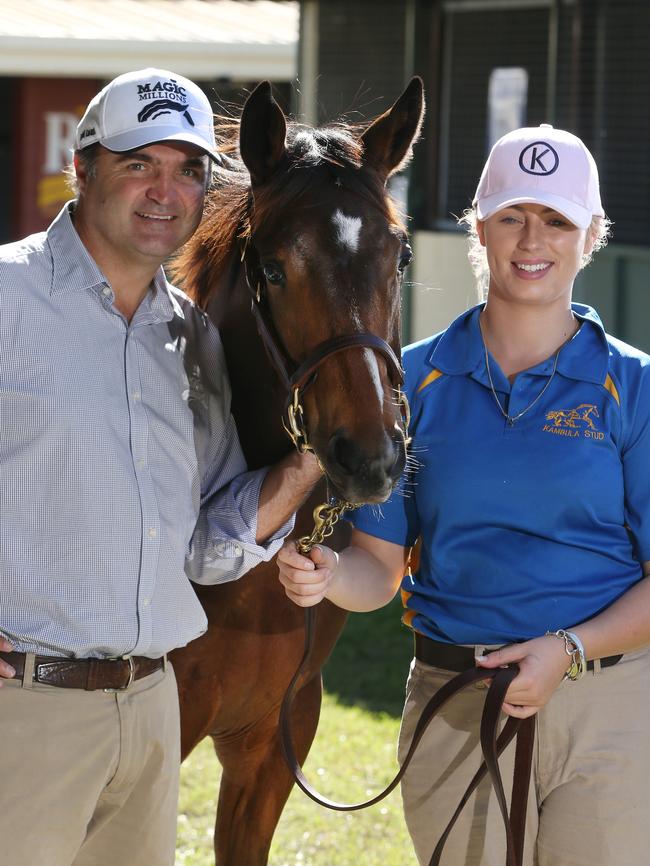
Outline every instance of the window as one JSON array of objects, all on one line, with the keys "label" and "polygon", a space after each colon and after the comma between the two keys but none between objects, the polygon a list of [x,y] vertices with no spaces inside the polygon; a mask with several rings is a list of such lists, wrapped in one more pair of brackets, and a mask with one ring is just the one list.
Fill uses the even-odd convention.
[{"label": "window", "polygon": [[509,132],[525,125],[527,112],[528,74],[524,68],[518,67],[500,67],[493,70],[490,76],[488,85],[487,150],[491,149],[495,142]]}]

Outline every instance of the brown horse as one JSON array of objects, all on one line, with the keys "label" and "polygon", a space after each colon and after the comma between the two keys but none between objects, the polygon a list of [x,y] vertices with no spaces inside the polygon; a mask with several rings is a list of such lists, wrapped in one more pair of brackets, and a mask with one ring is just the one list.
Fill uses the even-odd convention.
[{"label": "brown horse", "polygon": [[[251,311],[251,293],[258,296],[289,374],[326,342],[330,349],[305,376],[297,395],[305,417],[309,439],[335,491],[348,502],[381,502],[388,496],[405,464],[405,440],[391,353],[400,353],[400,289],[403,272],[411,257],[404,225],[384,187],[389,176],[406,163],[422,120],[423,98],[421,81],[414,78],[395,105],[363,130],[342,125],[313,129],[287,122],[267,83],[260,84],[246,102],[240,121],[219,127],[227,168],[221,170],[203,223],[176,263],[175,271],[186,289],[220,327],[233,393],[232,409],[249,467],[254,468],[277,461],[291,446],[282,425],[287,393],[268,360]],[[181,703],[183,756],[209,735],[223,768],[216,823],[215,850],[217,866],[261,866],[266,863],[272,836],[294,781],[281,757],[277,730],[280,703],[303,652],[303,612],[285,597],[273,562],[260,565],[239,581],[213,587],[195,587],[209,619],[208,633],[173,655]],[[315,733],[321,702],[320,670],[344,625],[345,613],[326,601],[319,606],[312,664],[293,707],[293,732],[298,753],[304,761]],[[296,535],[310,530],[311,508],[303,508],[297,518]],[[333,338],[354,336],[351,346],[332,349]],[[343,545],[348,533],[339,526],[333,544]]]}]

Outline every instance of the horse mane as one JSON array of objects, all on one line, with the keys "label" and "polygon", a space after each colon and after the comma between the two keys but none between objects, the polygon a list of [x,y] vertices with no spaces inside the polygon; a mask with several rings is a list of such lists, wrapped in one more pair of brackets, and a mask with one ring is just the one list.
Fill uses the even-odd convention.
[{"label": "horse mane", "polygon": [[211,295],[216,275],[223,272],[236,245],[245,243],[262,224],[270,231],[288,208],[298,203],[307,191],[313,189],[316,179],[336,179],[337,184],[369,200],[398,229],[405,232],[404,222],[380,175],[373,169],[363,165],[363,145],[360,136],[367,124],[335,123],[324,127],[313,128],[288,120],[285,164],[264,185],[256,189],[254,207],[249,174],[239,154],[239,121],[224,117],[216,117],[215,132],[224,164],[216,169],[214,183],[207,196],[204,216],[196,232],[170,264],[171,276],[199,306],[205,307]]}]

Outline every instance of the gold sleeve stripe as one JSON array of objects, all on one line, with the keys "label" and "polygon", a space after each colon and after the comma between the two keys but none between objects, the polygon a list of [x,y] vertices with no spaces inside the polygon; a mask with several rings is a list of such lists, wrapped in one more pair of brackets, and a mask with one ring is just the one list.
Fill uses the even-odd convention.
[{"label": "gold sleeve stripe", "polygon": [[608,374],[605,381],[604,386],[606,390],[610,392],[620,407],[620,398],[616,387],[610,375]]},{"label": "gold sleeve stripe", "polygon": [[404,613],[402,617],[402,623],[407,626],[410,627],[413,620],[417,613],[417,611],[407,608],[407,603],[412,594],[408,592],[403,589],[400,590],[402,604],[405,609]]},{"label": "gold sleeve stripe", "polygon": [[406,610],[402,617],[402,623],[408,627],[412,627],[412,622],[418,612],[414,610]]},{"label": "gold sleeve stripe", "polygon": [[417,389],[417,393],[421,392],[425,388],[434,381],[443,375],[441,371],[434,369],[431,373],[430,372]]}]

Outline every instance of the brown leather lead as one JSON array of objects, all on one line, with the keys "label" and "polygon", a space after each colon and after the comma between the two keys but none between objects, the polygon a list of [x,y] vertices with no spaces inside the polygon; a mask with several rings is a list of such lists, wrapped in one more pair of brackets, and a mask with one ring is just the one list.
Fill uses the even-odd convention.
[{"label": "brown leather lead", "polygon": [[[401,780],[428,725],[445,704],[461,691],[478,681],[491,679],[482,716],[480,737],[484,760],[468,787],[432,855],[429,866],[439,866],[444,846],[450,832],[467,801],[484,776],[489,772],[503,818],[507,841],[506,866],[522,866],[526,812],[532,760],[535,723],[534,717],[522,721],[509,716],[499,736],[497,732],[504,698],[510,684],[518,672],[518,666],[514,665],[494,670],[472,668],[457,675],[440,688],[427,703],[419,718],[405,759],[397,774],[385,789],[371,799],[355,804],[344,804],[333,801],[319,794],[306,778],[296,756],[291,733],[290,714],[294,696],[307,664],[312,646],[316,607],[305,609],[305,648],[301,662],[287,690],[280,710],[280,737],[282,752],[297,784],[306,795],[319,804],[335,811],[357,811],[377,803],[390,793]],[[497,759],[516,734],[518,737],[510,816],[507,807]]]}]

